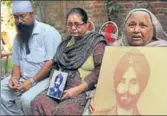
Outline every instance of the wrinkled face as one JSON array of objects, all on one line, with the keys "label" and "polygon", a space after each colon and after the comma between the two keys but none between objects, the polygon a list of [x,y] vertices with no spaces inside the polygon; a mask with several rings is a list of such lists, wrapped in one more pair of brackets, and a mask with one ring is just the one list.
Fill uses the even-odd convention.
[{"label": "wrinkled face", "polygon": [[144,46],[152,41],[153,33],[153,27],[151,23],[151,21],[149,15],[145,12],[139,11],[135,11],[137,12],[132,13],[128,20],[127,21],[126,25],[125,26],[125,34],[127,38],[130,45],[133,46]]},{"label": "wrinkled face", "polygon": [[80,15],[76,14],[72,14],[68,16],[67,21],[67,29],[70,35],[74,37],[82,37],[87,31],[88,24],[83,22]]},{"label": "wrinkled face", "polygon": [[130,72],[127,72],[131,74],[133,73],[133,75],[128,75],[130,74],[127,75],[125,74],[117,85],[116,88],[115,93],[116,91],[116,96],[117,102],[119,106],[125,109],[129,109],[135,106],[137,101],[138,101],[138,99],[140,95],[140,90],[141,92],[140,88],[139,83],[137,76],[135,76],[135,72],[134,74],[133,70],[130,70]]}]

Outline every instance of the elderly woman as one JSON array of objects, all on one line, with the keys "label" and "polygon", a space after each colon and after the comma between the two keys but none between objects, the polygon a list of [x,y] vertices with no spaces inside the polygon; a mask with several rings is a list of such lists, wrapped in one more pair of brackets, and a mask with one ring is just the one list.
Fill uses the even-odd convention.
[{"label": "elderly woman", "polygon": [[60,71],[67,72],[68,74],[67,80],[64,93],[62,99],[59,101],[51,98],[44,94],[42,94],[34,99],[31,103],[33,115],[81,115],[83,111],[87,101],[86,96],[86,92],[90,90],[94,89],[94,85],[97,83],[99,72],[101,65],[103,55],[105,46],[106,44],[105,40],[103,36],[94,32],[89,32],[87,31],[88,23],[88,19],[87,14],[83,9],[79,8],[72,8],[68,13],[66,18],[67,30],[68,31],[70,36],[67,37],[60,45],[56,54],[54,58],[54,68]]},{"label": "elderly woman", "polygon": [[[117,41],[113,43],[113,46],[156,46],[163,47],[167,46],[167,42],[161,39],[163,34],[163,30],[161,25],[157,18],[156,18],[154,14],[152,14],[149,10],[142,8],[137,8],[139,9],[134,9],[130,11],[125,20],[124,27],[123,25],[123,30],[121,38]],[[93,100],[91,100],[91,103],[89,107],[89,111],[94,115],[107,115],[111,114],[112,109],[108,109],[104,111],[95,111],[93,103]],[[85,114],[89,114],[89,112],[85,112]],[[116,116],[118,112],[115,112],[115,114]]]},{"label": "elderly woman", "polygon": [[167,42],[161,39],[163,34],[163,30],[161,25],[157,18],[156,19],[155,15],[148,10],[143,8],[137,8],[139,9],[134,9],[130,11],[125,20],[124,26],[123,29],[122,38],[121,36],[120,40],[116,41],[113,45],[120,46],[167,46]]}]

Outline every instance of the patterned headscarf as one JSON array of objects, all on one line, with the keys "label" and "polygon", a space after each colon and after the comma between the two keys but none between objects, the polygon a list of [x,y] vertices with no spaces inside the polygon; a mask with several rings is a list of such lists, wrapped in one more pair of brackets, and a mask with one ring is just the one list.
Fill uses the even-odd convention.
[{"label": "patterned headscarf", "polygon": [[158,41],[154,41],[152,42],[147,44],[146,46],[167,46],[167,42],[161,39],[163,34],[163,30],[162,26],[159,21],[154,14],[147,9],[141,8],[136,8],[138,9],[134,9],[130,11],[126,17],[125,21],[123,25],[123,30],[121,38],[112,45],[120,46],[118,45],[123,46],[129,46],[129,44],[127,38],[125,34],[125,26],[127,22],[127,21],[132,14],[132,13],[140,11],[141,13],[141,11],[147,13],[149,15],[153,28],[153,34],[154,38]]}]

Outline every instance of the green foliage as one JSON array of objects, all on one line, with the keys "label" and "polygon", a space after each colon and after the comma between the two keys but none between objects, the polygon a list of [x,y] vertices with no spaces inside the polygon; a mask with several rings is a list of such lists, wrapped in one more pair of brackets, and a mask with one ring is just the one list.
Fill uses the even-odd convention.
[{"label": "green foliage", "polygon": [[116,20],[120,11],[120,5],[114,1],[108,0],[104,0],[104,3],[107,9],[107,11],[109,19],[114,18],[116,18]]},{"label": "green foliage", "polygon": [[[7,74],[12,71],[13,65],[11,60],[11,56],[9,56],[9,59],[8,59],[5,57],[1,59],[1,70],[2,72],[1,72],[1,76],[3,76]],[[7,66],[6,63],[7,63]],[[6,72],[6,71],[8,71]],[[7,61],[8,60],[8,61]],[[8,63],[7,62],[8,62]]]},{"label": "green foliage", "polygon": [[35,10],[39,5],[39,3],[42,1],[36,0],[31,0],[32,6]]},{"label": "green foliage", "polygon": [[[9,17],[7,21],[9,25],[14,26],[14,21],[11,11],[11,5],[12,1],[11,0],[5,1],[7,0],[3,0],[1,3],[1,5],[3,5],[7,6],[8,10],[7,15],[8,13],[8,17]],[[5,22],[4,21],[3,17],[1,15],[1,23]]]},{"label": "green foliage", "polygon": [[11,7],[12,0],[9,0],[5,1],[7,0],[2,0],[1,4],[2,2],[2,4],[7,6],[10,7]]},{"label": "green foliage", "polygon": [[119,13],[120,6],[118,4],[112,3],[114,4],[111,4],[108,8],[110,15],[111,15],[117,18],[117,14]]}]

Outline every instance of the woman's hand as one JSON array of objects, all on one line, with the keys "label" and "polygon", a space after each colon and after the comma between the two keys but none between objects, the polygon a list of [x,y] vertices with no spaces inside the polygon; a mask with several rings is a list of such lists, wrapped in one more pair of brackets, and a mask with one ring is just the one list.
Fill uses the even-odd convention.
[{"label": "woman's hand", "polygon": [[86,82],[83,82],[83,83],[77,86],[64,91],[64,95],[63,95],[62,99],[65,99],[74,97],[83,92],[88,88],[88,86]]},{"label": "woman's hand", "polygon": [[76,85],[76,87],[74,87],[64,91],[64,95],[63,95],[62,99],[66,99],[71,98],[77,96],[80,92],[79,93],[79,89]]},{"label": "woman's hand", "polygon": [[89,108],[90,115],[109,115],[109,111],[112,109],[99,110],[98,110],[95,108],[94,99],[91,99],[91,100],[88,110]]},{"label": "woman's hand", "polygon": [[95,108],[94,103],[92,98],[89,106],[89,110],[91,114],[95,111],[95,110],[94,106]]}]

